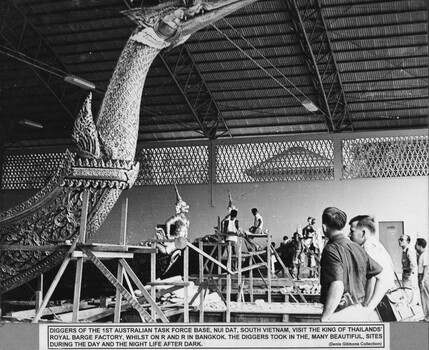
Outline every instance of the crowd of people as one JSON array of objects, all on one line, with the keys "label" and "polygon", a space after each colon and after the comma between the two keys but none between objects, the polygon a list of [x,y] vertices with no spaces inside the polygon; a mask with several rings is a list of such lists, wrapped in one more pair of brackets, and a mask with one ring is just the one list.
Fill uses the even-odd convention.
[{"label": "crowd of people", "polygon": [[[330,207],[325,209],[322,215],[322,230],[328,241],[323,250],[320,263],[321,302],[324,306],[321,320],[334,322],[365,321],[380,321],[379,316],[376,311],[377,306],[385,295],[398,287],[408,288],[412,291],[409,303],[422,307],[426,320],[428,320],[428,264],[425,249],[427,241],[419,237],[414,249],[410,244],[412,239],[407,235],[403,235],[397,240],[402,250],[402,282],[396,275],[391,257],[384,247],[375,237],[375,222],[373,218],[367,215],[362,215],[352,218],[348,223],[350,227],[348,236],[344,233],[347,222],[347,216],[341,209]],[[420,263],[421,269],[417,269]],[[419,255],[418,260],[416,250]],[[421,281],[419,286],[419,276]]]},{"label": "crowd of people", "polygon": [[[358,215],[347,221],[347,216],[340,208],[328,207],[322,214],[322,228],[316,229],[316,218],[308,217],[306,226],[302,229],[298,226],[291,238],[285,236],[276,251],[294,279],[299,280],[302,267],[307,267],[308,278],[319,278],[321,287],[321,301],[324,306],[321,320],[325,322],[358,321],[380,321],[379,315],[375,309],[385,294],[400,287],[411,291],[410,303],[422,307],[426,320],[429,321],[429,266],[425,239],[418,237],[414,248],[411,244],[411,236],[403,235],[397,239],[402,252],[402,281],[396,273],[393,262],[387,250],[376,237],[376,224],[374,218],[368,215]],[[223,232],[227,232],[235,244],[237,236],[242,235],[254,249],[262,249],[246,234],[263,232],[263,219],[257,209],[253,207],[254,225],[247,231],[241,230],[236,219],[237,211],[233,206],[229,215],[222,221]],[[346,228],[349,224],[348,233]]]},{"label": "crowd of people", "polygon": [[[327,322],[356,321],[380,321],[379,317],[375,309],[385,294],[400,287],[411,291],[410,303],[421,306],[426,320],[429,321],[429,265],[426,240],[418,237],[413,247],[410,236],[405,234],[398,238],[398,244],[402,251],[402,281],[395,272],[394,264],[388,252],[376,237],[376,224],[374,218],[368,215],[358,215],[347,221],[346,213],[335,207],[327,207],[322,214],[322,228],[316,228],[316,218],[308,217],[307,224],[303,229],[299,226],[290,239],[286,235],[276,251],[293,278],[299,281],[302,266],[308,267],[308,278],[320,278],[321,302],[324,306],[321,321]],[[247,231],[240,227],[237,208],[233,205],[230,197],[227,216],[221,221],[221,231],[225,236],[225,241],[231,241],[234,255],[238,242],[238,238],[242,237],[248,250],[260,250],[264,248],[251,238],[264,233],[264,220],[257,208],[252,208],[253,224]],[[176,188],[177,199],[176,206],[176,214],[166,222],[166,231],[162,238],[187,237],[189,222],[186,216],[189,207],[182,199]],[[177,258],[178,248],[173,242],[159,243],[158,250],[172,256],[172,262]],[[349,228],[346,234],[346,227],[348,222]]]},{"label": "crowd of people", "polygon": [[284,264],[289,270],[290,275],[295,279],[299,280],[301,276],[301,267],[307,267],[309,272],[308,277],[311,278],[318,277],[320,268],[320,255],[322,251],[324,242],[324,238],[320,230],[317,230],[315,226],[316,222],[316,219],[312,217],[308,217],[306,226],[302,229],[298,226],[297,231],[294,232],[290,240],[288,236],[284,236],[282,241],[277,249],[278,254],[282,260]]},{"label": "crowd of people", "polygon": [[[294,279],[299,280],[301,275],[302,267],[308,267],[308,278],[319,277],[321,286],[321,302],[325,305],[321,321],[375,321],[380,319],[374,310],[387,292],[396,290],[400,287],[408,291],[410,304],[421,306],[426,320],[429,321],[429,265],[426,239],[417,238],[415,246],[411,246],[411,239],[409,235],[403,235],[398,238],[398,244],[402,251],[402,280],[396,274],[393,261],[389,253],[376,237],[376,224],[374,218],[368,215],[357,215],[347,222],[347,215],[340,209],[333,207],[329,207],[322,213],[322,228],[318,230],[315,226],[316,220],[312,217],[308,217],[308,223],[302,230],[298,227],[297,231],[293,233],[292,239],[285,235],[277,251]],[[348,233],[346,226],[348,222]]]}]

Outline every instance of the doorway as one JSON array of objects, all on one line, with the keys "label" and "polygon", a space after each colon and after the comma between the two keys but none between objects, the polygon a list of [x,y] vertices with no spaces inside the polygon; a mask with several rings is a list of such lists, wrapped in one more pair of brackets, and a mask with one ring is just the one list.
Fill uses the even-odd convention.
[{"label": "doorway", "polygon": [[402,275],[402,250],[398,244],[398,239],[404,232],[404,221],[379,221],[379,240],[383,245],[391,256],[394,266],[395,270],[398,275]]}]

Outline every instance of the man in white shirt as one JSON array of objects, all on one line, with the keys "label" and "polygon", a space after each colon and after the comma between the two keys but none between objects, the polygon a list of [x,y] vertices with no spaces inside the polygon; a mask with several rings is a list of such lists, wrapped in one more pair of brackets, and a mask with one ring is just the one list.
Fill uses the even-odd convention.
[{"label": "man in white shirt", "polygon": [[252,208],[251,211],[254,216],[254,222],[253,226],[249,228],[250,233],[255,234],[262,234],[263,224],[263,219],[261,215],[259,213],[257,208]]},{"label": "man in white shirt", "polygon": [[[388,290],[396,289],[397,287],[395,283],[396,278],[394,268],[393,262],[389,254],[383,245],[375,237],[376,225],[373,217],[366,215],[360,215],[353,218],[349,221],[350,229],[349,238],[356,243],[362,246],[362,247],[368,254],[372,258],[381,266],[386,273],[387,278]],[[369,299],[373,290],[375,281],[369,281],[367,288],[367,294],[365,299]]]},{"label": "man in white shirt", "polygon": [[429,260],[428,253],[426,248],[427,244],[426,240],[422,238],[418,238],[416,241],[415,248],[417,252],[418,270],[418,280],[420,289],[420,293],[423,311],[425,316],[425,320],[429,322]]}]

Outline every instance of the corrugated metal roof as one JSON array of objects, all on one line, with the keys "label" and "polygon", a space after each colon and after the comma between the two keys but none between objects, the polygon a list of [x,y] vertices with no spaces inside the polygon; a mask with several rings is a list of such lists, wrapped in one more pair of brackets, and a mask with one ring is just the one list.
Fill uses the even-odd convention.
[{"label": "corrugated metal roof", "polygon": [[[300,103],[306,98],[320,106],[321,98],[315,67],[319,70],[324,89],[329,91],[329,79],[325,79],[326,57],[331,57],[335,63],[354,131],[428,127],[428,14],[426,1],[320,0],[320,10],[312,0],[262,0],[193,35],[184,46],[228,128],[232,137],[328,132],[325,112],[308,112]],[[97,110],[122,49],[135,26],[119,12],[128,8],[123,0],[79,1],[14,0],[15,8],[7,8],[8,1],[0,2],[0,19],[6,24],[0,32],[0,87],[0,135],[6,147],[70,143],[73,119],[49,88],[36,76],[40,68],[63,74],[69,73],[95,83],[101,92],[94,94],[93,109]],[[168,71],[164,61],[173,62],[179,55],[179,47],[155,60],[148,74],[142,100],[139,140],[199,139],[204,137],[182,91]],[[307,45],[302,32],[294,26],[294,15],[286,9],[295,3],[301,16],[310,16],[312,11],[321,11],[328,40],[323,41],[323,35],[312,39],[311,45],[316,64],[305,52]],[[84,95],[77,87],[67,86],[65,91],[70,109],[77,111]],[[44,124],[43,130],[26,129],[17,123],[24,117]],[[24,21],[34,26],[37,32],[23,31]],[[55,88],[63,88],[62,77],[55,77]],[[311,22],[305,22],[306,35],[311,36]],[[20,60],[12,58],[4,53],[26,58]],[[37,68],[31,69],[37,54]],[[39,53],[40,39],[45,45]],[[154,4],[156,0],[147,0],[146,4]]]}]

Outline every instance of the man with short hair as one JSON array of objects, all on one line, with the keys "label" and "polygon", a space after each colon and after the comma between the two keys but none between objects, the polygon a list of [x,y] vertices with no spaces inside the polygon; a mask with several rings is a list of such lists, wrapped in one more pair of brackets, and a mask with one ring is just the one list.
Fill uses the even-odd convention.
[{"label": "man with short hair", "polygon": [[414,289],[418,289],[417,263],[417,259],[416,252],[410,245],[411,239],[409,235],[403,234],[398,240],[399,245],[402,249],[402,281],[404,287],[409,287]]},{"label": "man with short hair", "polygon": [[[396,280],[393,261],[384,246],[375,237],[376,226],[375,223],[374,218],[368,215],[360,215],[353,218],[349,221],[350,229],[349,237],[354,242],[360,245],[368,254],[374,260],[385,270],[387,279],[388,289],[392,290],[397,288],[395,281]],[[375,279],[371,279],[367,285],[366,298],[366,302],[371,297],[375,283]]]},{"label": "man with short hair", "polygon": [[250,233],[255,234],[262,234],[263,224],[263,219],[261,215],[259,213],[257,208],[252,208],[251,211],[254,216],[254,222],[253,226],[249,228]]},{"label": "man with short hair", "polygon": [[[223,220],[221,224],[222,228],[222,232],[226,235],[225,241],[231,241],[232,254],[234,257],[237,253],[238,238],[240,231],[239,222],[237,218],[238,212],[236,209],[232,209],[228,217]],[[237,268],[237,263],[234,259],[232,268]]]},{"label": "man with short hair", "polygon": [[417,252],[418,270],[418,279],[422,306],[426,321],[429,321],[429,263],[428,254],[426,248],[427,244],[426,240],[422,238],[418,238],[416,241],[415,248]]},{"label": "man with short hair", "polygon": [[[322,226],[324,234],[329,240],[322,253],[320,282],[321,286],[321,301],[324,305],[321,322],[338,322],[371,321],[380,320],[374,310],[384,295],[387,289],[385,273],[380,265],[374,260],[357,244],[349,240],[343,232],[345,226],[347,222],[347,215],[339,209],[334,207],[329,207],[324,210],[322,217]],[[365,307],[361,304],[365,299],[366,282],[374,276],[376,280],[373,292]]]}]

